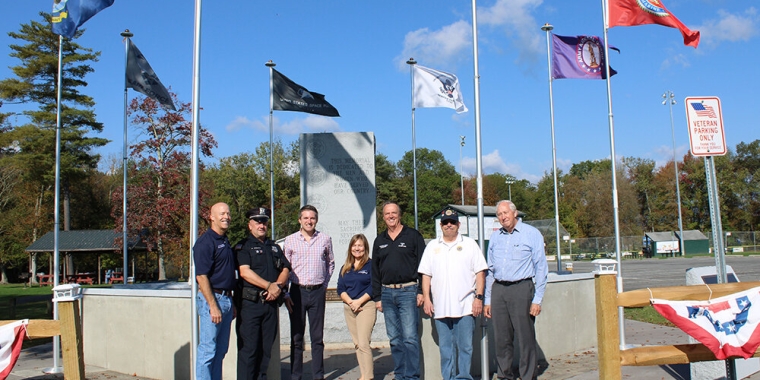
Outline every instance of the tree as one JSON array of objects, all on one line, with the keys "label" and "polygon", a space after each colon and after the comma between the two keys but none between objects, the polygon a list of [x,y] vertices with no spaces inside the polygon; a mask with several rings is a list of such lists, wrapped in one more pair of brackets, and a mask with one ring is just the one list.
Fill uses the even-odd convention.
[{"label": "tree", "polygon": [[[572,227],[577,231],[578,237],[598,237],[614,235],[614,218],[610,170],[603,170],[611,168],[611,163],[602,161],[591,162],[586,161],[581,163],[579,168],[571,167],[570,174],[566,179],[564,186],[564,196],[560,204],[566,202],[573,210],[575,226],[566,225],[569,231]],[[637,200],[633,185],[623,176],[622,171],[617,172],[618,208],[619,225],[621,236],[640,235],[641,231]]]},{"label": "tree", "polygon": [[[175,104],[181,104],[176,111],[168,111],[161,109],[158,103],[151,98],[132,99],[127,110],[133,126],[140,130],[144,139],[131,146],[131,155],[134,161],[129,167],[128,202],[128,231],[140,232],[150,252],[157,252],[158,280],[166,280],[166,261],[172,259],[181,266],[186,260],[187,252],[181,249],[183,242],[188,240],[190,233],[198,233],[198,231],[189,231],[190,199],[190,151],[192,132],[192,122],[184,118],[191,113],[191,104],[178,102],[174,93]],[[113,193],[112,214],[117,229],[122,229],[123,218],[122,207],[123,191],[118,191]],[[199,142],[199,152],[207,157],[212,155],[212,148],[216,147],[216,142],[208,131],[201,127]],[[204,201],[208,196],[208,189],[200,188],[199,193],[199,202],[202,206]]]},{"label": "tree", "polygon": [[21,175],[21,171],[17,168],[10,166],[0,166],[0,212],[4,216],[0,222],[0,283],[8,283],[8,278],[6,268],[19,262],[19,241],[10,233],[13,229],[16,220],[8,217],[13,208],[16,201],[16,194],[17,180]]},{"label": "tree", "polygon": [[[232,218],[228,235],[232,243],[241,239],[247,235],[247,222],[243,217],[250,208],[262,206],[270,207],[270,175],[269,142],[262,142],[253,153],[244,153],[221,159],[219,163],[204,171],[204,180],[213,191],[213,202],[225,202],[230,206]],[[278,139],[274,144],[275,188],[275,220],[277,237],[282,237],[299,229],[297,220],[300,207],[300,175],[297,169],[299,149],[295,142],[285,149]]]},{"label": "tree", "polygon": [[750,143],[746,143],[742,142],[737,145],[736,150],[734,169],[737,178],[743,184],[741,214],[736,216],[741,220],[739,228],[746,230],[755,231],[760,223],[760,140],[756,140]]},{"label": "tree", "polygon": [[[11,68],[15,76],[0,81],[0,99],[4,104],[17,108],[13,113],[21,116],[25,124],[12,126],[0,135],[0,146],[6,154],[0,159],[23,171],[18,180],[26,182],[22,188],[36,197],[32,213],[27,216],[36,220],[31,231],[19,232],[26,236],[16,238],[27,243],[34,241],[52,225],[50,220],[53,198],[51,194],[55,179],[55,136],[57,112],[57,89],[59,37],[51,31],[50,14],[40,13],[43,22],[33,21],[21,25],[20,31],[9,33],[10,37],[23,43],[9,45],[13,53],[9,55],[22,63]],[[100,54],[77,44],[70,39],[64,39],[62,44],[61,129],[60,180],[63,203],[64,228],[69,229],[70,201],[73,193],[96,167],[99,157],[92,152],[93,148],[105,145],[108,141],[101,138],[87,136],[87,132],[100,132],[103,127],[97,120],[93,109],[95,104],[92,98],[81,93],[79,89],[88,85],[84,78],[94,70],[89,64],[97,61]],[[80,30],[74,39],[82,35]]]},{"label": "tree", "polygon": [[[423,236],[430,237],[435,236],[435,227],[431,217],[437,212],[448,204],[457,203],[453,196],[455,188],[459,186],[459,175],[453,165],[447,161],[440,151],[423,148],[417,148],[417,169],[418,213],[419,229]],[[412,151],[407,151],[397,165],[400,174],[404,181],[409,183],[409,187],[412,191],[405,195],[409,203],[402,218],[405,225],[414,226],[413,162]]]}]

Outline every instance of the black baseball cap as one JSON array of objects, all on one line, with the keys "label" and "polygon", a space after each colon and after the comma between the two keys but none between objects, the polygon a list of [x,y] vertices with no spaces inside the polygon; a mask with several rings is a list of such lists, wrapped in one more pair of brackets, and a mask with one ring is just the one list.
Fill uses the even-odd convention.
[{"label": "black baseball cap", "polygon": [[271,210],[267,208],[263,207],[258,207],[250,209],[246,213],[246,219],[253,219],[260,222],[265,222],[269,220],[271,215]]},{"label": "black baseball cap", "polygon": [[458,214],[455,210],[449,209],[447,209],[441,212],[441,222],[448,221],[446,220],[451,220],[459,223]]}]

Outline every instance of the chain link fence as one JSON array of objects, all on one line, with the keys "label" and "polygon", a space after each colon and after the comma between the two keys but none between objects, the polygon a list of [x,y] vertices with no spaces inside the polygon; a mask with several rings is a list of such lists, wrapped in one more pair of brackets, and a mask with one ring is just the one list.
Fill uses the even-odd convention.
[{"label": "chain link fence", "polygon": [[[568,240],[562,239],[560,249],[562,255],[569,255],[574,259],[615,258],[615,237],[593,237],[591,238],[576,238]],[[724,243],[727,255],[760,254],[760,232],[750,231],[725,231],[725,238]],[[643,245],[642,236],[627,236],[621,237],[621,250],[624,258],[641,258]],[[556,255],[556,242],[555,237],[552,233],[545,235],[546,249],[546,254],[552,256]],[[703,232],[709,239],[710,252],[712,252],[713,242],[712,233],[708,231]]]},{"label": "chain link fence", "polygon": [[[760,252],[758,248],[758,243],[760,240],[760,235],[758,232],[750,231],[724,231],[725,235],[724,244],[726,248],[726,253],[730,255],[735,254],[756,253]],[[710,247],[713,247],[712,233],[704,233],[710,238]]]}]

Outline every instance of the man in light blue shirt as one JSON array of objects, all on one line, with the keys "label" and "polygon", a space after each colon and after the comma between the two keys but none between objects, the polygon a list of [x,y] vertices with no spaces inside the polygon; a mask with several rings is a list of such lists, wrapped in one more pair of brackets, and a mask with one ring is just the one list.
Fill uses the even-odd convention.
[{"label": "man in light blue shirt", "polygon": [[534,324],[535,318],[541,311],[541,304],[548,274],[548,267],[545,255],[543,237],[537,229],[519,220],[516,206],[511,201],[503,200],[496,203],[497,217],[503,228],[491,235],[488,251],[488,269],[486,282],[484,314],[488,319],[493,317],[497,366],[497,378],[502,379],[515,379],[511,367],[514,352],[513,341],[517,336],[520,351],[519,372],[521,380],[537,379],[537,347]]}]

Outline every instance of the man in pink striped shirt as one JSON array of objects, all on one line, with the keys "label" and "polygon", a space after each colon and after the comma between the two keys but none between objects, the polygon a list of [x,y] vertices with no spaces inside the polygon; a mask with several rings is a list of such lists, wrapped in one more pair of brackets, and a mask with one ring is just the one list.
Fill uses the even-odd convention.
[{"label": "man in pink striped shirt", "polygon": [[307,314],[309,321],[312,355],[312,371],[314,380],[324,379],[324,370],[323,357],[324,349],[323,334],[325,311],[325,298],[327,286],[335,267],[332,240],[329,236],[316,230],[318,219],[318,211],[314,206],[306,205],[300,209],[299,218],[300,230],[286,237],[284,243],[284,249],[285,255],[292,267],[290,275],[290,296],[286,301],[293,307],[290,315],[291,329],[291,380],[302,380],[303,370],[304,334]]}]

